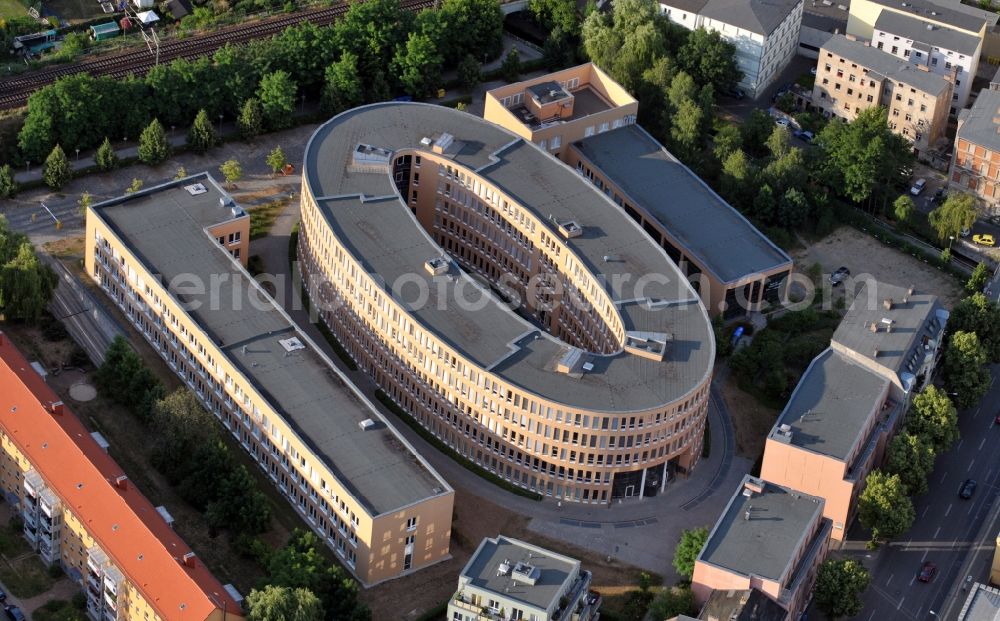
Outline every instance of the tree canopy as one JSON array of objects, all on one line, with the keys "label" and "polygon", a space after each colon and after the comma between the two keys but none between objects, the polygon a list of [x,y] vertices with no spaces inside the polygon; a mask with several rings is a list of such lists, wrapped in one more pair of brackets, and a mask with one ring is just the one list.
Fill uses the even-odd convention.
[{"label": "tree canopy", "polygon": [[865,481],[865,487],[860,496],[858,504],[858,518],[865,527],[871,530],[873,542],[892,539],[906,532],[911,526],[915,518],[915,513],[911,499],[907,496],[905,488],[899,476],[895,474],[890,475],[876,469],[869,473]]},{"label": "tree canopy", "polygon": [[58,278],[51,268],[39,259],[30,241],[25,235],[11,230],[5,218],[0,214],[0,316],[9,320],[21,320],[34,323],[40,319],[52,296],[58,283]]},{"label": "tree canopy", "polygon": [[940,241],[947,240],[951,237],[958,236],[962,230],[970,228],[975,221],[977,216],[974,197],[966,193],[956,192],[948,195],[944,202],[928,214],[928,221],[937,234]]},{"label": "tree canopy", "polygon": [[961,331],[975,333],[986,352],[989,360],[994,363],[1000,362],[1000,306],[988,298],[981,292],[976,292],[961,300],[952,311],[947,324],[949,331],[953,333]]},{"label": "tree canopy", "polygon": [[690,579],[693,574],[695,562],[708,537],[708,529],[704,527],[699,528],[683,530],[679,541],[675,549],[673,560],[673,565],[678,574],[686,578]]},{"label": "tree canopy", "polygon": [[956,406],[963,409],[973,407],[978,404],[989,388],[992,379],[985,364],[989,361],[988,353],[975,332],[956,331],[952,334],[944,354],[944,375],[946,385],[951,392],[955,393]]},{"label": "tree canopy", "polygon": [[857,616],[863,608],[862,595],[870,583],[870,575],[866,568],[854,559],[833,560],[829,558],[820,565],[816,581],[814,596],[817,605],[829,619]]},{"label": "tree canopy", "polygon": [[246,605],[248,621],[314,621],[324,618],[322,604],[315,594],[305,588],[294,588],[268,585],[261,589],[253,589],[246,599]]},{"label": "tree canopy", "polygon": [[906,430],[896,435],[888,446],[886,458],[886,472],[899,475],[901,481],[910,495],[920,495],[927,492],[927,479],[933,469],[936,454],[934,446],[930,439]]},{"label": "tree canopy", "polygon": [[942,453],[950,449],[954,442],[958,441],[959,435],[957,419],[957,411],[945,391],[931,385],[914,397],[912,406],[907,416],[906,426],[908,431],[919,435],[928,441],[936,453]]}]

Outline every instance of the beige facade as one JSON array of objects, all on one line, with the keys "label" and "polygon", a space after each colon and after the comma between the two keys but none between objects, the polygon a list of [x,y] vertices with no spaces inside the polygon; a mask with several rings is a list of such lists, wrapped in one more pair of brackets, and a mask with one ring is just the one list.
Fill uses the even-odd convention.
[{"label": "beige facade", "polygon": [[905,4],[892,2],[891,0],[852,0],[849,7],[849,15],[847,27],[847,33],[859,38],[870,40],[874,32],[875,24],[883,11],[889,11],[907,15],[920,15],[920,19],[932,25],[956,30],[977,36],[981,39],[985,38],[987,27],[987,21],[974,14],[975,9],[957,9],[950,5],[937,4],[923,0],[914,0]]},{"label": "beige facade", "polygon": [[[315,448],[325,440],[301,430],[308,421],[294,420],[311,390],[318,394],[343,396],[346,404],[330,403],[327,407],[352,410],[358,422],[384,421],[370,402],[352,385],[243,270],[224,260],[187,275],[208,283],[213,279],[240,284],[262,303],[267,317],[275,319],[282,338],[294,338],[301,347],[276,355],[281,360],[308,353],[303,370],[322,378],[294,393],[295,404],[282,402],[260,386],[256,374],[272,368],[266,361],[237,365],[237,356],[263,351],[261,341],[246,340],[241,353],[218,335],[224,326],[211,317],[209,291],[202,290],[200,296],[178,295],[177,283],[143,258],[154,253],[143,249],[144,234],[123,232],[131,200],[137,210],[150,203],[165,211],[180,204],[170,222],[183,222],[185,214],[194,214],[203,221],[181,232],[194,238],[178,240],[178,253],[219,259],[210,237],[233,257],[237,248],[242,249],[240,261],[246,261],[250,219],[237,208],[211,216],[211,207],[229,199],[206,173],[98,205],[88,211],[86,269],[156,351],[240,443],[317,534],[365,586],[407,574],[448,558],[454,493],[390,426],[380,432],[404,465],[387,469],[379,476],[402,478],[407,467],[419,470],[421,485],[435,486],[425,499],[415,492],[414,499],[401,506],[373,500],[374,492],[345,476],[345,464]],[[221,321],[252,324],[266,320],[249,309],[221,309]],[[340,435],[353,430],[334,418],[322,425],[327,436],[341,424]],[[184,195],[195,183],[208,193],[199,203]],[[366,469],[379,470],[378,455]],[[206,212],[209,224],[203,227]]]},{"label": "beige facade", "polygon": [[46,566],[59,566],[85,594],[87,615],[94,621],[157,621],[193,619],[206,621],[243,620],[237,593],[220,584],[173,530],[163,516],[130,481],[106,451],[28,363],[4,333],[0,332],[0,493],[23,521],[23,535]]},{"label": "beige facade", "polygon": [[[345,198],[344,181],[360,183],[358,162],[303,177],[299,258],[314,298],[324,300],[322,318],[353,357],[396,402],[436,436],[469,459],[513,484],[562,501],[605,504],[616,498],[660,492],[673,473],[690,471],[700,457],[711,374],[710,342],[699,343],[697,356],[684,361],[645,348],[654,333],[639,337],[628,320],[632,305],[615,300],[580,248],[602,221],[630,240],[632,256],[646,258],[670,273],[672,293],[684,296],[685,323],[675,323],[675,330],[698,329],[691,339],[711,339],[703,309],[663,253],[645,239],[640,230],[584,182],[553,159],[485,122],[434,107],[396,104],[361,108],[335,118],[318,130],[306,152],[306,173],[321,161],[344,161],[330,149],[352,149],[359,140],[368,152],[385,152],[383,183],[394,179],[395,188],[379,190],[381,198]],[[532,172],[576,199],[569,207],[590,210],[575,230],[549,198],[540,207],[518,197],[548,190],[534,186],[538,179],[520,176],[505,187],[491,177],[516,158],[530,159]],[[487,281],[506,299],[519,300],[525,320],[488,302],[469,312],[452,300],[451,293]],[[429,284],[433,296],[422,307],[402,300],[395,284],[403,280]],[[668,390],[678,397],[662,400],[642,386],[643,377],[657,377],[665,368],[676,368],[679,377],[655,380],[657,390]],[[476,144],[476,155],[497,165],[481,172],[460,160],[468,144]],[[419,135],[405,134],[412,127],[439,127],[449,133],[421,144]],[[322,199],[325,185],[338,183],[340,197]],[[385,247],[399,247],[393,262],[377,255]],[[595,406],[613,394],[619,408]],[[497,348],[481,355],[478,348],[498,340]],[[383,123],[378,129],[367,124],[366,115]],[[476,280],[451,267],[452,259]],[[594,406],[583,397],[594,393]],[[379,179],[371,172],[366,183]]]},{"label": "beige facade", "polygon": [[1000,205],[1000,94],[999,85],[994,81],[990,88],[981,90],[974,105],[960,114],[949,176],[949,187],[951,191],[968,193],[976,197],[978,205],[985,213],[996,214]]},{"label": "beige facade", "polygon": [[528,80],[496,88],[487,92],[485,98],[484,118],[536,144],[557,158],[564,160],[569,145],[581,139],[634,123],[638,109],[638,101],[593,63],[581,65]]},{"label": "beige facade", "polygon": [[820,50],[811,104],[826,114],[848,122],[854,120],[861,111],[880,105],[887,110],[889,124],[893,131],[910,141],[918,153],[925,153],[944,137],[952,99],[952,82],[928,72],[925,67],[910,64],[869,47],[864,43],[835,35]]}]

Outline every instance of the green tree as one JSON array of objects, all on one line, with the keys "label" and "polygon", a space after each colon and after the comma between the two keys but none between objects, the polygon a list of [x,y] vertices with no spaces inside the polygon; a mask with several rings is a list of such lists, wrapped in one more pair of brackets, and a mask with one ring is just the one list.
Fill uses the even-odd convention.
[{"label": "green tree", "polygon": [[117,168],[119,163],[119,159],[108,138],[106,136],[95,154],[95,162],[99,170],[106,172]]},{"label": "green tree", "polygon": [[170,152],[170,146],[166,134],[162,125],[158,119],[154,118],[143,131],[140,137],[138,151],[138,159],[142,162],[151,166],[159,164],[166,160]]},{"label": "green tree", "polygon": [[260,100],[252,96],[244,102],[241,108],[240,113],[237,119],[237,124],[241,137],[245,140],[251,139],[261,134],[264,128],[264,115]]},{"label": "green tree", "polygon": [[274,552],[269,559],[267,566],[271,584],[279,586],[308,589],[317,595],[323,604],[326,619],[330,621],[362,621],[370,618],[370,612],[358,598],[358,584],[338,566],[330,564],[320,550],[323,545],[313,533],[296,530],[284,547]]},{"label": "green tree", "polygon": [[953,332],[963,331],[975,333],[986,350],[989,360],[994,363],[1000,362],[1000,306],[986,297],[982,292],[978,291],[961,300],[956,306],[948,318],[948,331]]},{"label": "green tree", "polygon": [[702,108],[693,100],[687,100],[680,104],[674,117],[671,129],[671,137],[673,146],[683,160],[690,161],[697,155],[701,147],[701,132],[704,116]]},{"label": "green tree", "polygon": [[358,69],[358,58],[350,52],[345,52],[337,62],[333,63],[326,68],[322,101],[324,111],[328,114],[336,114],[359,105],[363,102],[363,85]]},{"label": "green tree", "polygon": [[930,444],[936,454],[946,452],[959,439],[959,433],[956,409],[945,391],[930,385],[914,397],[912,406],[907,415],[906,427],[908,432],[918,435]]},{"label": "green tree", "polygon": [[748,154],[758,158],[767,154],[767,140],[773,132],[775,124],[772,118],[766,112],[754,108],[741,127],[743,148],[747,150]]},{"label": "green tree", "polygon": [[242,178],[242,168],[237,159],[229,159],[222,164],[219,168],[220,172],[224,177],[228,185],[231,187]]},{"label": "green tree", "polygon": [[863,111],[850,123],[829,123],[821,132],[817,141],[820,148],[824,165],[817,173],[825,185],[851,200],[858,203],[880,198],[887,199],[893,188],[898,187],[904,183],[915,161],[910,142],[904,137],[894,133],[888,125],[886,108],[873,107]]},{"label": "green tree", "polygon": [[435,92],[441,83],[441,71],[443,59],[432,40],[425,35],[412,33],[408,38],[405,46],[399,49],[392,63],[392,71],[406,92],[416,97],[422,97],[430,95]]},{"label": "green tree", "polygon": [[503,79],[509,82],[517,82],[520,78],[521,66],[518,49],[513,46],[505,57],[500,69]]},{"label": "green tree", "polygon": [[720,91],[732,88],[743,77],[736,63],[736,49],[734,44],[725,40],[718,31],[708,31],[703,27],[699,27],[688,35],[686,42],[680,48],[677,55],[677,60],[682,69],[692,75],[698,84],[710,84]]},{"label": "green tree", "polygon": [[921,495],[927,492],[927,478],[933,470],[935,455],[935,449],[930,439],[913,433],[907,430],[898,434],[888,446],[886,461],[886,470],[892,474],[898,474],[909,495]]},{"label": "green tree", "polygon": [[914,202],[909,196],[904,194],[899,196],[893,204],[893,215],[899,226],[904,228],[909,226],[912,222],[914,215],[916,211]]},{"label": "green tree", "polygon": [[975,221],[977,216],[974,197],[969,194],[956,192],[948,195],[944,202],[928,214],[928,221],[937,234],[940,241],[944,241],[953,236],[958,236],[962,230],[970,228]]},{"label": "green tree", "polygon": [[93,201],[92,197],[90,193],[85,191],[78,200],[79,210],[80,215],[85,218],[87,210],[92,206]]},{"label": "green tree", "polygon": [[668,587],[659,592],[650,604],[649,609],[650,617],[657,620],[671,619],[680,615],[691,615],[696,613],[695,603],[692,591],[689,587]]},{"label": "green tree", "polygon": [[186,141],[189,148],[194,152],[199,154],[203,154],[217,144],[216,130],[204,108],[201,108],[197,114],[188,132]]},{"label": "green tree", "polygon": [[717,159],[721,162],[725,161],[730,155],[737,150],[742,148],[742,137],[738,126],[727,123],[720,128],[716,133],[713,139],[714,146],[713,151]]},{"label": "green tree", "polygon": [[21,320],[34,323],[40,319],[51,298],[59,279],[50,267],[39,259],[31,243],[26,236],[9,229],[6,219],[0,216],[0,315],[9,320]]},{"label": "green tree", "polygon": [[[972,293],[982,292],[992,276],[988,266],[983,262],[979,262],[967,281],[965,286],[966,290]],[[2,177],[2,171],[0,171],[0,177]],[[2,188],[2,183],[0,183],[0,188]],[[0,189],[1,194],[3,189]]]},{"label": "green tree", "polygon": [[987,368],[988,356],[986,350],[975,333],[959,331],[952,334],[944,354],[944,373],[945,383],[950,392],[955,393],[957,406],[962,409],[971,408],[978,404],[990,387],[991,377]]},{"label": "green tree", "polygon": [[119,336],[113,340],[106,352],[104,361],[95,374],[95,381],[99,389],[115,402],[124,405],[144,420],[150,419],[152,403],[163,396],[163,387],[126,340]]},{"label": "green tree", "polygon": [[779,158],[787,154],[790,148],[791,132],[785,127],[776,125],[767,140],[766,145],[772,157]]},{"label": "green tree", "polygon": [[576,2],[572,0],[529,0],[528,7],[538,23],[549,32],[558,29],[575,36],[580,34],[580,20],[578,14]]},{"label": "green tree", "polygon": [[18,185],[14,177],[13,170],[9,164],[5,164],[0,167],[0,199],[7,199],[12,198],[18,193]]},{"label": "green tree", "polygon": [[480,58],[496,58],[503,50],[503,26],[504,16],[498,3],[493,0],[444,0],[441,6],[442,21],[448,25],[450,30],[447,34],[448,48],[438,51],[449,64],[455,64],[470,52]]},{"label": "green tree", "polygon": [[69,181],[72,177],[72,172],[67,158],[63,150],[60,145],[55,145],[45,161],[42,175],[44,183],[50,188],[54,190],[61,190]]},{"label": "green tree", "polygon": [[285,128],[291,125],[297,91],[297,87],[289,73],[283,70],[276,70],[264,75],[261,79],[257,94],[260,103],[265,126],[272,130]]},{"label": "green tree", "polygon": [[876,469],[866,477],[865,487],[860,496],[858,504],[858,518],[863,525],[872,531],[872,543],[895,538],[907,531],[911,526],[915,518],[915,513],[911,499],[906,494],[906,490],[898,475],[890,475]]},{"label": "green tree", "polygon": [[471,54],[467,54],[462,60],[458,66],[457,70],[459,82],[464,89],[471,89],[478,85],[481,80],[480,69],[480,62]]},{"label": "green tree", "polygon": [[817,575],[814,597],[817,605],[830,620],[845,617],[856,617],[863,608],[862,595],[870,583],[870,574],[862,564],[852,559],[837,560],[828,559],[820,565]]},{"label": "green tree", "polygon": [[723,162],[723,169],[720,184],[721,193],[727,200],[739,209],[747,210],[755,193],[754,182],[755,173],[753,165],[745,152],[741,149],[737,149],[728,156]]},{"label": "green tree", "polygon": [[179,166],[174,176],[174,180],[180,180],[188,176],[185,166]]},{"label": "green tree", "polygon": [[276,146],[268,155],[266,161],[267,165],[271,168],[273,174],[279,173],[287,165],[287,159],[283,151],[280,146]]},{"label": "green tree", "polygon": [[268,585],[261,589],[253,589],[246,599],[247,621],[313,621],[324,618],[322,603],[310,590],[303,588],[293,588]]},{"label": "green tree", "polygon": [[673,565],[678,574],[688,579],[692,577],[696,560],[707,540],[709,532],[706,527],[691,529],[682,530],[681,536],[674,552]]},{"label": "green tree", "polygon": [[144,184],[142,180],[134,177],[130,185],[125,191],[126,195],[135,193],[140,191]]},{"label": "green tree", "polygon": [[234,533],[254,535],[266,531],[269,525],[271,516],[267,500],[261,491],[257,489],[255,481],[245,466],[241,464],[230,469],[228,473],[217,481],[218,489],[211,494],[215,499],[208,502],[205,513],[207,521],[211,527],[219,529],[225,528]]}]

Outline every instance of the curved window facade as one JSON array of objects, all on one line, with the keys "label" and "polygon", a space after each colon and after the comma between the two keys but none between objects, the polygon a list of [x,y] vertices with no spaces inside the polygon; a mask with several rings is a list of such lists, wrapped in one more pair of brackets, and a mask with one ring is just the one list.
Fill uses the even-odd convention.
[{"label": "curved window facade", "polygon": [[392,103],[357,108],[332,119],[316,132],[306,149],[298,252],[300,264],[319,315],[363,369],[398,403],[425,427],[463,455],[509,481],[553,498],[596,503],[661,491],[670,475],[692,469],[700,455],[714,351],[711,328],[702,303],[667,256],[626,216],[577,174],[534,146],[478,118],[434,105]]}]

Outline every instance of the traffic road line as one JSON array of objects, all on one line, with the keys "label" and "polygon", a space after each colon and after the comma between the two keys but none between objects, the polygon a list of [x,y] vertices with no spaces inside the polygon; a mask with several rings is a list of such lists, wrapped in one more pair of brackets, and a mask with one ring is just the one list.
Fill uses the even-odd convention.
[{"label": "traffic road line", "polygon": [[986,438],[983,438],[979,446],[978,450],[981,451],[983,448],[985,444]]},{"label": "traffic road line", "polygon": [[949,515],[953,505],[951,504],[949,504],[944,514],[945,518],[946,517]]},{"label": "traffic road line", "polygon": [[945,480],[948,474],[948,472],[945,472],[942,476],[940,481],[942,484]]},{"label": "traffic road line", "polygon": [[940,525],[936,530],[933,538],[936,540],[938,537],[941,530],[941,529]]},{"label": "traffic road line", "polygon": [[970,469],[972,469],[975,462],[975,459],[971,460],[969,465],[967,469],[967,472],[972,470]]}]

